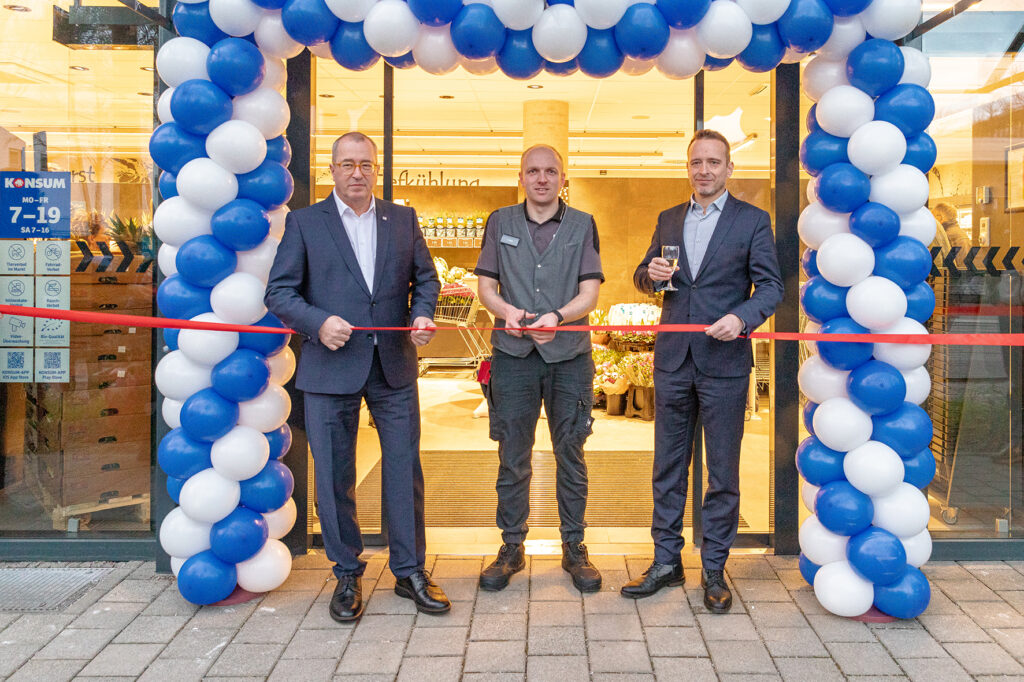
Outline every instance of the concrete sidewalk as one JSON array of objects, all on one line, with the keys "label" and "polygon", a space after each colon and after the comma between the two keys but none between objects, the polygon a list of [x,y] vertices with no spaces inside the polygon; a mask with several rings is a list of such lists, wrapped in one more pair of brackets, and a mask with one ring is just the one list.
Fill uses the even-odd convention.
[{"label": "concrete sidewalk", "polygon": [[[342,626],[329,619],[327,607],[335,583],[322,552],[297,559],[291,577],[281,589],[241,606],[197,608],[181,599],[171,577],[155,574],[153,563],[58,564],[62,566],[113,566],[103,581],[62,612],[34,614],[0,613],[0,678],[38,682],[95,678],[173,681],[196,679],[350,680],[526,680],[530,681],[760,679],[808,680],[902,678],[925,681],[1024,678],[1024,562],[933,563],[924,567],[933,585],[932,605],[919,619],[871,626],[826,614],[798,573],[796,557],[734,556],[727,567],[736,599],[730,615],[709,615],[702,606],[696,555],[686,555],[687,589],[670,588],[647,600],[621,599],[617,588],[649,566],[649,556],[592,556],[604,575],[604,590],[584,597],[573,589],[556,556],[536,555],[503,593],[478,592],[477,576],[485,557],[428,557],[428,566],[454,603],[450,615],[417,615],[410,601],[396,597],[383,554],[372,555],[364,581],[367,609],[359,624]],[[0,567],[56,564],[5,564]]]}]

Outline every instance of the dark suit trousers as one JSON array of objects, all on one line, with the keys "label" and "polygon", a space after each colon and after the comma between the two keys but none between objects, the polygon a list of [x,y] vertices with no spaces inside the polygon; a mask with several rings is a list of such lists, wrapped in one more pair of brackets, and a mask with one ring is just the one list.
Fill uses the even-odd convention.
[{"label": "dark suit trousers", "polygon": [[652,527],[656,562],[678,564],[684,543],[682,534],[695,425],[699,413],[703,422],[706,463],[709,481],[702,507],[703,532],[702,561],[704,568],[720,570],[724,567],[737,532],[739,515],[739,461],[749,377],[713,377],[702,374],[697,368],[689,352],[684,363],[673,373],[655,369],[656,420],[653,477],[654,509]]},{"label": "dark suit trousers", "polygon": [[319,515],[326,554],[335,564],[334,571],[337,576],[349,574],[362,575],[366,563],[359,557],[363,549],[355,502],[356,467],[355,462],[360,403],[364,397],[375,421],[381,448],[382,490],[387,512],[387,526],[390,555],[389,566],[396,577],[405,577],[424,566],[425,552],[423,477],[419,455],[420,423],[417,386],[415,382],[401,388],[392,388],[386,382],[378,353],[375,348],[371,369],[366,383],[360,392],[340,395],[305,392],[305,418],[308,437],[314,461]]}]

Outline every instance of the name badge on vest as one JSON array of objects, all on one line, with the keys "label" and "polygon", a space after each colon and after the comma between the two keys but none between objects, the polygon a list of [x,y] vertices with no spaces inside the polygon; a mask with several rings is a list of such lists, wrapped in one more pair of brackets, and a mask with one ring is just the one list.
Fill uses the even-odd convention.
[{"label": "name badge on vest", "polygon": [[503,234],[500,240],[501,244],[509,245],[513,247],[517,247],[519,243],[520,239],[511,235]]}]

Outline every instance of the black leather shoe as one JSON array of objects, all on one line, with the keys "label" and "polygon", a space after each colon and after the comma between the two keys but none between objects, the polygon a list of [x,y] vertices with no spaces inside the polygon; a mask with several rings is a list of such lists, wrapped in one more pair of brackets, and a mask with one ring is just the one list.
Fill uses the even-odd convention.
[{"label": "black leather shoe", "polygon": [[329,605],[329,612],[332,619],[338,622],[351,622],[359,619],[363,611],[363,604],[361,594],[361,577],[354,575],[344,575],[338,578],[338,582]]},{"label": "black leather shoe", "polygon": [[599,591],[602,583],[601,575],[594,565],[590,562],[586,546],[581,542],[563,542],[562,547],[563,552],[562,561],[562,568],[571,574],[574,586],[581,592],[587,593]]},{"label": "black leather shoe", "polygon": [[702,574],[701,584],[704,589],[704,604],[708,610],[714,613],[726,613],[732,606],[732,595],[726,583],[723,570],[703,569]]},{"label": "black leather shoe", "polygon": [[643,573],[642,576],[627,583],[622,587],[620,592],[624,597],[636,599],[647,597],[653,595],[663,588],[670,586],[680,586],[684,584],[684,570],[682,564],[663,564],[656,561]]},{"label": "black leather shoe", "polygon": [[409,576],[397,579],[394,590],[399,596],[413,600],[418,611],[430,614],[438,614],[450,611],[451,603],[441,588],[432,581],[428,573],[421,568]]},{"label": "black leather shoe", "polygon": [[487,591],[500,591],[508,585],[512,575],[522,570],[525,566],[525,553],[523,545],[519,543],[512,544],[506,543],[499,549],[496,559],[481,572],[479,580],[480,588]]}]

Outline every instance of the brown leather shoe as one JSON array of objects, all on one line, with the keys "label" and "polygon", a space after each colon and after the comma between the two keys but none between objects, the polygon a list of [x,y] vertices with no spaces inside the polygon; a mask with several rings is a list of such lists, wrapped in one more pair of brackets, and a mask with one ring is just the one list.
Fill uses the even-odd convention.
[{"label": "brown leather shoe", "polygon": [[329,605],[330,616],[337,622],[351,622],[359,619],[363,612],[363,604],[361,594],[361,577],[356,575],[344,575],[338,578],[338,582]]},{"label": "brown leather shoe", "polygon": [[602,579],[599,570],[590,562],[586,546],[581,542],[563,542],[562,547],[563,551],[562,562],[563,569],[571,574],[573,585],[581,592],[587,593],[599,591],[602,583]]},{"label": "brown leather shoe", "polygon": [[428,573],[423,568],[406,577],[397,578],[394,590],[399,596],[413,600],[418,611],[430,614],[438,614],[450,611],[451,603],[441,588],[432,581]]},{"label": "brown leather shoe", "polygon": [[726,583],[723,570],[705,569],[702,572],[701,584],[705,592],[703,601],[706,608],[713,613],[725,613],[730,610],[732,603],[732,595]]},{"label": "brown leather shoe", "polygon": [[620,592],[624,597],[636,599],[652,596],[666,586],[680,586],[684,584],[684,572],[682,564],[663,564],[656,561],[643,573],[642,576],[627,583],[621,588]]}]

